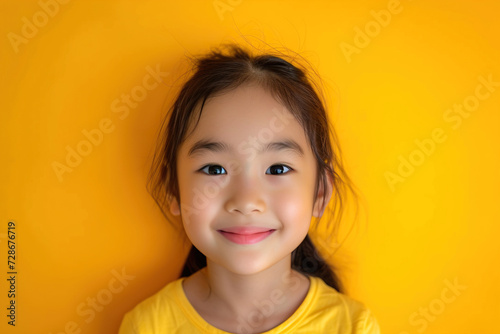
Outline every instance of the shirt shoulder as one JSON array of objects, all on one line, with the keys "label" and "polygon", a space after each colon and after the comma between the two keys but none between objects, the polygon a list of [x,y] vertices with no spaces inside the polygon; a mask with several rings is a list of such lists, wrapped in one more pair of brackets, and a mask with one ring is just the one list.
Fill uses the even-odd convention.
[{"label": "shirt shoulder", "polygon": [[372,311],[368,308],[362,303],[343,294],[340,294],[342,300],[343,300],[346,310],[346,314],[348,314],[352,328],[351,332],[354,334],[380,334],[380,328],[377,320]]},{"label": "shirt shoulder", "polygon": [[184,316],[178,305],[178,295],[182,289],[182,284],[183,278],[182,278],[169,283],[153,295],[140,302],[131,310],[124,315],[118,334],[141,334],[161,332],[176,333],[185,326],[188,321]]},{"label": "shirt shoulder", "polygon": [[312,282],[314,281],[315,290],[313,293],[307,314],[302,320],[304,331],[314,332],[342,334],[380,334],[380,329],[377,320],[369,308],[362,303],[346,295],[339,292],[325,283],[322,279],[315,277],[310,277]]}]

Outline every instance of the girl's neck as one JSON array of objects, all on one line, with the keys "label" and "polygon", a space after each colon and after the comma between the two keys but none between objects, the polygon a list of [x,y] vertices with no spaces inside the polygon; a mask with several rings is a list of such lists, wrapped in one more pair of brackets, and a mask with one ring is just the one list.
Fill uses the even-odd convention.
[{"label": "girl's neck", "polygon": [[258,273],[250,275],[241,275],[233,273],[207,259],[207,266],[187,279],[184,286],[186,294],[192,305],[206,321],[221,329],[242,331],[245,327],[247,332],[251,330],[263,331],[275,327],[290,317],[300,305],[309,291],[309,278],[291,268],[290,256],[273,266]]}]

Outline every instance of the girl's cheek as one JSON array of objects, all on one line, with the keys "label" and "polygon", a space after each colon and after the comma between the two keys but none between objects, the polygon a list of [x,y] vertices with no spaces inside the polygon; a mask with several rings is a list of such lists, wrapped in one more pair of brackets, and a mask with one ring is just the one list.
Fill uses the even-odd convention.
[{"label": "girl's cheek", "polygon": [[272,197],[273,199],[280,208],[282,213],[287,215],[290,219],[294,219],[294,217],[300,217],[309,219],[312,217],[307,217],[306,214],[310,214],[313,205],[312,202],[312,197],[314,189],[314,185],[309,182],[295,180],[291,182],[293,184],[283,184]]},{"label": "girl's cheek", "polygon": [[303,196],[297,191],[293,189],[284,189],[276,193],[270,198],[272,202],[271,207],[274,207],[279,214],[290,219],[292,219],[301,213],[302,209],[301,208],[306,204],[303,200]]},{"label": "girl's cheek", "polygon": [[188,195],[185,201],[194,209],[193,211],[198,215],[203,215],[207,216],[210,215],[219,207],[224,196],[224,188],[221,184],[221,181],[214,177],[206,178],[194,177],[187,187],[186,191]]}]

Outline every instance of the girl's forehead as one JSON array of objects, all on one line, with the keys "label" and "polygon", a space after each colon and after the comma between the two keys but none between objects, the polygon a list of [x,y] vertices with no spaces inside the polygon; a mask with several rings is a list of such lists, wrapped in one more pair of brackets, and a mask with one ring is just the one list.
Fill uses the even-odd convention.
[{"label": "girl's forehead", "polygon": [[251,142],[258,146],[275,141],[291,140],[303,147],[307,146],[304,130],[288,109],[263,88],[257,85],[244,85],[225,93],[209,98],[205,103],[199,121],[194,129],[189,130],[189,136],[184,143],[184,147],[190,146],[194,143],[201,140],[222,142],[227,143],[233,147],[238,147]]},{"label": "girl's forehead", "polygon": [[267,91],[263,88],[257,85],[244,85],[223,94],[209,98],[205,103],[198,123],[192,132],[190,137],[206,136],[215,137],[231,137],[233,140],[244,139],[249,136],[258,136],[266,138],[270,137],[287,136],[293,135],[295,137],[303,135],[303,129],[289,110],[277,100]]}]

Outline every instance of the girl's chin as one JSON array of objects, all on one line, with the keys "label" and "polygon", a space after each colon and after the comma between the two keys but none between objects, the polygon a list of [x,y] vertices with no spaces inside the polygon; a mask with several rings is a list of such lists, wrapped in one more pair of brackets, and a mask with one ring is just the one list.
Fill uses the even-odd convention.
[{"label": "girl's chin", "polygon": [[[214,265],[219,268],[223,269],[228,272],[238,275],[243,275],[247,276],[252,275],[256,275],[264,272],[267,270],[271,270],[275,267],[280,265],[280,261],[273,262],[268,256],[263,256],[263,258],[258,258],[255,256],[238,256],[234,254],[234,258],[228,261],[227,258],[217,264],[213,263],[212,266]],[[288,268],[290,267],[289,261],[287,264]],[[210,263],[207,264],[210,266]]]}]

